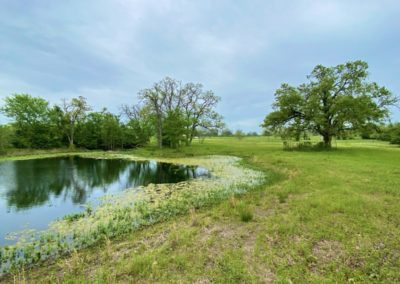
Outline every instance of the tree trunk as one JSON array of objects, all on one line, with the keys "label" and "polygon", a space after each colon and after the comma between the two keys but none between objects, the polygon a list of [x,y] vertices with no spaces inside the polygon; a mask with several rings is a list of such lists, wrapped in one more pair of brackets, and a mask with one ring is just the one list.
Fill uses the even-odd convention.
[{"label": "tree trunk", "polygon": [[162,141],[162,131],[161,127],[158,127],[157,132],[157,136],[158,148],[160,148],[161,150],[163,142]]},{"label": "tree trunk", "polygon": [[70,148],[71,147],[75,146],[74,145],[74,130],[71,131]]},{"label": "tree trunk", "polygon": [[330,148],[331,148],[332,139],[332,135],[327,133],[323,135],[323,139],[324,147],[329,149]]},{"label": "tree trunk", "polygon": [[162,129],[161,114],[157,114],[157,136],[158,148],[162,149]]},{"label": "tree trunk", "polygon": [[75,126],[73,122],[71,120],[70,125],[70,134],[68,138],[69,138],[69,147],[72,148],[74,147],[74,129],[75,131],[74,126]]},{"label": "tree trunk", "polygon": [[195,124],[194,126],[192,126],[190,133],[189,142],[189,144],[190,146],[193,140],[196,128]]},{"label": "tree trunk", "polygon": [[190,140],[190,131],[188,127],[186,127],[185,136],[185,145],[188,146],[189,146],[191,141]]},{"label": "tree trunk", "polygon": [[189,144],[190,146],[192,142],[194,137],[193,133],[191,133],[189,140]]}]

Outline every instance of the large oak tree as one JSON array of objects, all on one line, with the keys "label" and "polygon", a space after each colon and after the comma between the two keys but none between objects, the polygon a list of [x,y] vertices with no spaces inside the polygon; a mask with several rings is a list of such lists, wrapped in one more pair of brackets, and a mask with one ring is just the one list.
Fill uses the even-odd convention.
[{"label": "large oak tree", "polygon": [[331,147],[332,138],[339,135],[346,130],[358,130],[369,124],[379,122],[387,116],[389,111],[388,107],[399,100],[384,87],[379,86],[376,82],[367,82],[368,72],[368,63],[359,60],[331,67],[317,65],[308,77],[309,82],[296,87],[284,83],[275,93],[274,111],[267,115],[262,126],[271,131],[284,130],[296,136],[305,131],[316,133],[322,136],[325,148]]}]

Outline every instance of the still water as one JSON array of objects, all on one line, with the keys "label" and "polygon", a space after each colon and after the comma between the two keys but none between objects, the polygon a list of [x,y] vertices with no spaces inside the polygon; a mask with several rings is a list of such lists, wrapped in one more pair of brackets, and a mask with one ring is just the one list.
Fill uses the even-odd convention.
[{"label": "still water", "polygon": [[128,188],[132,188],[151,183],[174,183],[209,175],[206,169],[199,167],[160,163],[153,161],[132,161],[117,159],[94,159],[71,156],[66,157],[0,162],[0,245],[9,244],[15,241],[5,239],[9,233],[29,228],[39,229],[45,229],[50,222],[67,214],[76,213],[84,210],[83,204],[88,202],[95,204],[103,194],[116,193]]}]

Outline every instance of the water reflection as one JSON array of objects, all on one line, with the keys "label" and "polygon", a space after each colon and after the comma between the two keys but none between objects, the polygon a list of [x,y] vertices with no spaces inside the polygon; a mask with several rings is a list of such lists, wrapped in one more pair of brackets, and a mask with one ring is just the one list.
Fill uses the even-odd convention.
[{"label": "water reflection", "polygon": [[72,156],[68,157],[15,161],[0,162],[0,240],[8,232],[15,231],[27,223],[34,227],[45,228],[48,222],[64,215],[82,210],[80,205],[93,200],[107,193],[113,193],[124,189],[152,183],[174,183],[209,174],[205,169],[198,167],[160,163],[153,161],[133,161],[113,159],[107,160],[99,160]]},{"label": "water reflection", "polygon": [[201,176],[207,175],[207,170],[198,167],[168,164],[151,161],[132,161],[112,159],[108,160],[100,160],[83,158],[75,156],[69,157],[17,161],[11,161],[0,163],[0,194],[6,199],[8,207],[23,209],[44,204],[52,197],[61,198],[65,201],[69,199],[75,204],[82,204],[87,202],[88,198],[93,191],[99,189],[105,193],[110,185],[118,184],[120,189],[135,187],[152,183],[174,183]]}]

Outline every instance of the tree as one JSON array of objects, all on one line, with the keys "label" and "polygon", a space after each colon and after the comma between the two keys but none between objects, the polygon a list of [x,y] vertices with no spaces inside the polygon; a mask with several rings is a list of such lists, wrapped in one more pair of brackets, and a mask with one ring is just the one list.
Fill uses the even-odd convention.
[{"label": "tree", "polygon": [[54,147],[60,147],[65,145],[67,141],[66,140],[65,134],[63,130],[64,124],[64,115],[63,110],[58,106],[56,105],[51,108],[49,108],[48,113],[48,119],[49,127],[48,125],[49,141],[49,146]]},{"label": "tree", "polygon": [[5,106],[1,110],[6,116],[14,120],[15,133],[16,137],[14,142],[15,146],[20,147],[45,148],[49,147],[49,115],[48,117],[49,111],[48,102],[41,98],[33,97],[28,94],[15,94],[5,98]]},{"label": "tree", "polygon": [[171,148],[176,148],[180,146],[181,141],[185,140],[184,136],[185,132],[185,126],[186,122],[184,116],[179,110],[175,109],[176,110],[171,110],[167,111],[166,116],[164,122],[164,128],[163,132],[164,134],[163,141],[164,145],[168,146]]},{"label": "tree", "polygon": [[146,145],[149,142],[153,132],[154,127],[153,126],[154,117],[152,116],[151,111],[148,106],[132,105],[134,106],[122,105],[121,110],[122,117],[125,117],[127,121],[123,126],[124,145],[128,147],[134,147]]},{"label": "tree", "polygon": [[64,98],[62,107],[64,112],[65,118],[65,123],[64,128],[66,136],[67,135],[70,147],[73,147],[74,145],[75,127],[77,122],[78,122],[84,118],[87,112],[91,110],[91,107],[86,103],[86,98],[80,96],[77,98],[72,98],[70,102],[65,99]]},{"label": "tree", "polygon": [[101,129],[103,120],[103,112],[91,112],[84,118],[86,119],[82,120],[76,125],[75,142],[78,147],[83,147],[89,149],[101,149],[103,145]]},{"label": "tree", "polygon": [[198,127],[209,129],[213,129],[222,128],[223,125],[222,118],[214,109],[220,98],[216,96],[210,91],[204,91],[201,84],[188,83],[183,85],[180,81],[167,77],[162,80],[154,84],[152,88],[143,90],[139,93],[139,97],[149,109],[154,119],[158,147],[160,148],[164,145],[168,145],[171,143],[163,143],[163,138],[167,137],[163,133],[165,129],[164,124],[167,116],[175,116],[179,114],[179,119],[183,119],[185,123],[183,125],[186,144],[190,144],[194,137]]},{"label": "tree", "polygon": [[213,91],[203,91],[203,86],[200,84],[187,83],[182,90],[183,97],[182,102],[182,110],[186,124],[185,128],[186,144],[189,145],[192,141],[197,129],[200,127],[209,130],[215,130],[222,129],[224,125],[222,121],[222,116],[217,113],[214,109],[220,100],[220,97],[214,95]]},{"label": "tree", "polygon": [[103,145],[102,145],[104,149],[113,150],[118,146],[122,146],[122,131],[120,122],[118,117],[115,115],[105,110],[103,112],[103,120],[101,126],[101,134]]},{"label": "tree", "polygon": [[172,99],[178,97],[174,94],[177,90],[177,82],[167,76],[166,78],[155,84],[152,88],[143,90],[139,93],[139,97],[151,110],[154,115],[155,119],[155,124],[157,143],[158,147],[162,149],[163,143],[163,121],[165,114],[164,112],[166,108],[171,110],[174,100]]},{"label": "tree", "polygon": [[123,127],[120,121],[118,116],[108,112],[105,107],[101,112],[91,112],[82,120],[76,125],[76,144],[81,147],[84,147],[90,149],[98,149],[113,150],[118,147],[123,147]]},{"label": "tree", "polygon": [[368,66],[366,62],[360,61],[354,61],[332,67],[325,67],[321,65],[317,65],[308,77],[310,81],[297,87],[284,83],[275,93],[274,111],[266,116],[263,125],[267,130],[277,131],[284,130],[292,136],[300,137],[301,133],[308,131],[319,134],[323,137],[323,144],[327,149],[331,147],[332,138],[347,130],[357,130],[363,128],[367,124],[381,121],[388,116],[388,107],[399,100],[384,87],[380,87],[377,83],[366,81],[368,74]]}]

